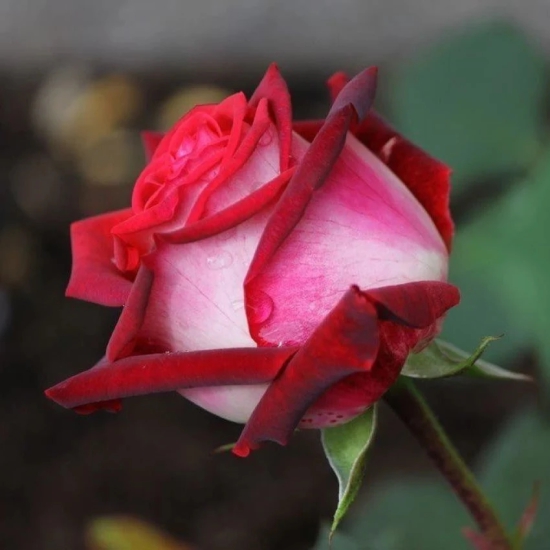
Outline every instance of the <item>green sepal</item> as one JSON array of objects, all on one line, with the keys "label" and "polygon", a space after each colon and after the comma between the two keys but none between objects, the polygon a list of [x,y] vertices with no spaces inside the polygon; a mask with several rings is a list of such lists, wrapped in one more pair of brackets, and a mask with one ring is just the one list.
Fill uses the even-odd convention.
[{"label": "green sepal", "polygon": [[459,374],[476,377],[495,379],[504,379],[520,381],[527,381],[531,380],[530,376],[509,371],[481,359],[482,355],[489,344],[501,337],[485,337],[480,343],[476,350],[471,354],[463,351],[449,343],[439,340],[435,340],[419,353],[413,353],[409,355],[401,374],[408,377],[428,379],[453,376]]},{"label": "green sepal", "polygon": [[375,404],[364,413],[347,423],[336,427],[322,429],[322,443],[325,454],[338,479],[339,487],[338,505],[334,515],[329,537],[331,539],[344,516],[358,493],[364,474],[367,452],[373,440],[377,422],[377,410]]}]

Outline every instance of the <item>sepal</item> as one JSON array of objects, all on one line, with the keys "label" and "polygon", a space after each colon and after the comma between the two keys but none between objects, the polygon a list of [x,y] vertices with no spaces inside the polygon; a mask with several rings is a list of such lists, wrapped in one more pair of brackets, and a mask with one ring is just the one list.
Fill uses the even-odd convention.
[{"label": "sepal", "polygon": [[501,337],[484,337],[474,352],[470,354],[442,340],[435,340],[420,352],[410,354],[401,373],[403,376],[426,379],[447,377],[459,374],[481,378],[514,380],[519,381],[531,381],[530,377],[524,374],[512,372],[481,359],[484,352],[489,345]]},{"label": "sepal", "polygon": [[337,477],[339,485],[338,503],[330,530],[329,539],[332,538],[338,526],[358,493],[364,476],[367,454],[374,437],[377,424],[377,405],[375,404],[365,412],[348,423],[335,427],[322,429],[322,443],[325,455]]}]

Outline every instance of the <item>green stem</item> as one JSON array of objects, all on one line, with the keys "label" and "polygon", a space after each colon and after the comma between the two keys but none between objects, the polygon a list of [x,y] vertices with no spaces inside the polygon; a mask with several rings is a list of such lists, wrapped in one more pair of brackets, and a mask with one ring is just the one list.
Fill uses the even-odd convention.
[{"label": "green stem", "polygon": [[506,532],[495,511],[471,472],[449,439],[441,425],[427,404],[423,397],[410,380],[404,381],[400,380],[385,396],[385,400],[410,430],[451,486],[454,492],[468,510],[478,526],[490,550],[513,550],[514,546]]}]

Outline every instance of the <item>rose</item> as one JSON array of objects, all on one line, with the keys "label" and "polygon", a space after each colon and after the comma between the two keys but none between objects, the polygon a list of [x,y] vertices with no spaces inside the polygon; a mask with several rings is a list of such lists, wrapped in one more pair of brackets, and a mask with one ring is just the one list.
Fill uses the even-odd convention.
[{"label": "rose", "polygon": [[368,69],[349,81],[339,73],[328,82],[334,101],[326,120],[292,123],[289,94],[277,68],[273,64],[249,101],[239,93],[218,104],[195,107],[164,136],[146,133],[145,144],[151,159],[135,185],[130,209],[86,219],[72,225],[73,269],[67,295],[124,308],[109,343],[105,357],[93,368],[47,390],[48,397],[81,413],[101,409],[119,410],[121,397],[175,389],[208,411],[246,425],[233,452],[243,456],[268,438],[284,444],[296,426],[318,428],[346,422],[378,400],[397,378],[409,352],[420,349],[438,333],[445,312],[458,302],[458,290],[445,282],[453,227],[448,208],[449,170],[395,132],[371,110],[377,71]]}]

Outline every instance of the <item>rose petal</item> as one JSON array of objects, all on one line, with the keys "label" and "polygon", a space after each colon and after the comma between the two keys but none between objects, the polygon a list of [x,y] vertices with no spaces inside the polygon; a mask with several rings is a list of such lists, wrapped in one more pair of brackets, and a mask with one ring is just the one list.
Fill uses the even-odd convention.
[{"label": "rose petal", "polygon": [[[450,185],[451,169],[396,132],[385,120],[372,111],[362,123],[353,128],[354,135],[382,160],[409,188],[430,215],[450,251],[454,232],[454,225],[450,211]],[[311,142],[324,121],[300,121],[294,124],[294,130]],[[333,102],[349,80],[345,73],[337,72],[327,82]]]},{"label": "rose petal", "polygon": [[87,404],[109,403],[120,398],[159,392],[173,391],[177,389],[232,384],[256,384],[268,382],[275,378],[288,359],[296,352],[296,348],[246,348],[242,349],[215,350],[154,354],[128,357],[112,363],[103,363],[96,367],[72,377],[46,390],[46,395],[61,406],[68,408],[80,407]]},{"label": "rose petal", "polygon": [[159,240],[171,243],[185,243],[207,238],[226,231],[245,221],[267,206],[281,191],[294,172],[294,167],[285,172],[228,207],[220,210],[209,216],[201,219],[194,223],[186,226],[179,230],[161,236]]},{"label": "rose petal", "polygon": [[368,290],[367,293],[372,303],[376,305],[379,319],[392,321],[413,328],[423,328],[428,327],[441,317],[449,309],[459,303],[460,297],[458,288],[445,282],[429,281],[421,281],[411,283],[377,288]]},{"label": "rose petal", "polygon": [[187,224],[195,223],[200,219],[211,215],[243,199],[251,192],[275,178],[280,174],[277,165],[278,148],[276,144],[270,143],[267,147],[259,146],[263,139],[275,131],[268,116],[267,103],[263,100],[257,109],[253,123],[242,140],[238,148],[230,158],[222,164],[218,174],[208,185],[195,202],[187,220]]},{"label": "rose petal", "polygon": [[89,301],[108,306],[121,306],[125,303],[132,286],[131,280],[122,275],[113,262],[114,251],[113,238],[111,231],[114,226],[129,218],[133,214],[130,208],[92,217],[71,224],[71,238],[73,262],[71,275],[66,292],[67,296]]},{"label": "rose petal", "polygon": [[271,440],[284,445],[311,404],[331,386],[345,377],[355,372],[370,370],[376,359],[379,344],[376,309],[357,287],[352,287],[335,306],[303,346],[291,360],[279,377],[272,382],[245,427],[233,451],[237,456],[245,456],[259,445],[260,441]]},{"label": "rose petal", "polygon": [[159,242],[156,251],[143,259],[144,263],[155,275],[145,316],[139,338],[168,351],[194,350],[252,346],[256,346],[249,333],[245,311],[243,281],[268,215],[267,210],[254,216],[245,222],[220,234],[202,240],[181,245]]},{"label": "rose petal", "polygon": [[[348,142],[322,188],[318,190],[298,224],[260,273],[245,285],[247,299],[256,304],[256,310],[248,309],[250,332],[260,345],[304,342],[350,284],[355,283],[365,289],[424,280],[446,281],[448,255],[442,240],[429,216],[404,185],[388,168],[354,138],[349,135]],[[271,316],[260,318],[254,312],[262,310],[258,303],[268,300],[273,304]]]},{"label": "rose petal", "polygon": [[315,191],[323,185],[344,146],[346,134],[352,121],[365,115],[372,103],[376,79],[376,70],[368,69],[355,77],[342,91],[342,99],[334,105],[321,129],[303,158],[269,220],[264,231],[245,281],[245,286],[258,275],[300,220]]},{"label": "rose petal", "polygon": [[144,266],[140,266],[131,291],[107,346],[106,357],[109,363],[128,355],[132,352],[135,344],[135,339],[141,328],[145,315],[153,281],[153,273]]},{"label": "rose petal", "polygon": [[290,156],[292,141],[292,115],[291,100],[287,85],[280,72],[277,65],[273,63],[269,67],[260,83],[253,94],[249,102],[249,106],[256,107],[264,97],[267,99],[277,127],[280,155],[279,169],[282,173],[289,168]]},{"label": "rose petal", "polygon": [[[363,291],[354,285],[327,315],[281,373],[270,385],[254,411],[233,451],[237,456],[246,456],[263,441],[270,440],[284,445],[302,418],[313,417],[320,411],[340,412],[347,414],[354,409],[359,412],[372,404],[387,390],[397,377],[408,353],[447,310],[458,303],[458,291],[452,285],[428,281]],[[403,323],[409,326],[398,326]]]}]

